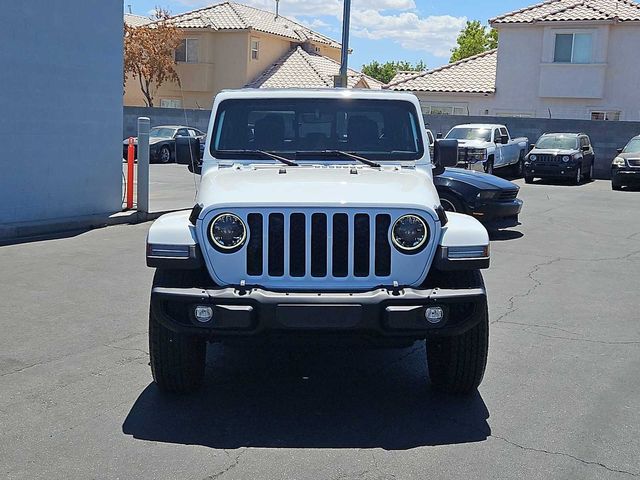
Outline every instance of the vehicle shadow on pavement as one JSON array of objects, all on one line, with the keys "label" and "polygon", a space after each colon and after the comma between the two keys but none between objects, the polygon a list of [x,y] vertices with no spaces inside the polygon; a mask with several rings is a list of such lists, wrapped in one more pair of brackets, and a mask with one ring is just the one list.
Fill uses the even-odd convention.
[{"label": "vehicle shadow on pavement", "polygon": [[153,383],[143,391],[131,409],[122,427],[124,433],[138,439],[225,449],[246,447],[291,448],[381,448],[389,450],[484,441],[492,433],[488,424],[489,412],[479,393],[466,397],[455,397],[434,392],[428,387],[424,344],[416,343],[412,348],[395,350],[314,347],[305,349],[277,346],[262,346],[256,349],[209,346],[206,384],[202,389],[192,395],[169,395],[161,393]]},{"label": "vehicle shadow on pavement", "polygon": [[491,241],[502,241],[515,240],[524,237],[524,235],[522,232],[515,230],[494,230],[489,232],[489,237]]}]

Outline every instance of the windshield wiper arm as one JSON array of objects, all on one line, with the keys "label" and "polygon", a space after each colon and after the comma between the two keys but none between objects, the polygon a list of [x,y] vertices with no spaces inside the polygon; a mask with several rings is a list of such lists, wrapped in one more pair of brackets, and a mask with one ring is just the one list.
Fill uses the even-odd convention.
[{"label": "windshield wiper arm", "polygon": [[326,153],[332,153],[341,155],[358,161],[372,167],[379,168],[382,166],[380,164],[368,159],[345,151],[336,150],[331,151],[327,151]]},{"label": "windshield wiper arm", "polygon": [[250,155],[253,154],[259,154],[273,159],[290,166],[299,166],[299,164],[294,161],[267,151],[259,150],[241,149],[239,150],[220,150],[220,153],[227,154],[239,154],[237,155],[246,154]]}]

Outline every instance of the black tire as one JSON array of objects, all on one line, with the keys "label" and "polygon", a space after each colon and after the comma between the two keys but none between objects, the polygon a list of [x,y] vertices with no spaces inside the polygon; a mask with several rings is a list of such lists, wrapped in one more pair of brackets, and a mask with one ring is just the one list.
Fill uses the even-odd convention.
[{"label": "black tire", "polygon": [[165,145],[163,145],[158,152],[157,158],[159,163],[163,164],[170,163],[172,159],[172,155],[169,146]]},{"label": "black tire", "polygon": [[454,195],[449,193],[443,193],[439,195],[443,209],[448,212],[466,213],[466,209],[462,201]]},{"label": "black tire", "polygon": [[[166,392],[185,393],[192,392],[201,386],[204,378],[206,358],[206,341],[202,338],[190,335],[181,334],[171,331],[160,323],[153,308],[150,308],[149,323],[149,334],[150,364],[153,378],[159,389]],[[154,278],[154,285],[164,285],[170,272],[158,270]]]},{"label": "black tire", "polygon": [[576,172],[576,176],[573,180],[573,183],[576,185],[580,185],[582,182],[582,177],[583,179],[582,172],[582,165],[579,165],[577,168]]},{"label": "black tire", "polygon": [[586,174],[585,175],[585,181],[590,182],[593,180],[594,164],[595,163],[592,163],[589,168]]},{"label": "black tire", "polygon": [[618,184],[620,183],[612,182],[612,190],[617,191],[618,191],[622,190],[622,185]]},{"label": "black tire", "polygon": [[487,173],[493,175],[494,173],[494,159],[495,158],[491,157],[487,160],[485,167],[485,173]]},{"label": "black tire", "polygon": [[524,172],[524,159],[525,155],[523,150],[522,152],[521,150],[519,158],[518,163],[514,165],[513,170],[513,174],[515,178],[519,178],[523,176]]},{"label": "black tire", "polygon": [[534,181],[534,177],[532,176],[526,176],[525,174],[524,179],[525,183],[528,184],[532,184]]},{"label": "black tire", "polygon": [[[489,335],[488,309],[486,303],[477,314],[480,316],[479,323],[471,329],[461,335],[426,340],[427,362],[431,384],[435,389],[452,394],[471,394],[476,391],[483,378],[487,363]],[[464,280],[466,276],[460,272],[458,276],[461,281],[455,282],[457,287],[483,285],[480,271],[468,272],[476,280]]]}]

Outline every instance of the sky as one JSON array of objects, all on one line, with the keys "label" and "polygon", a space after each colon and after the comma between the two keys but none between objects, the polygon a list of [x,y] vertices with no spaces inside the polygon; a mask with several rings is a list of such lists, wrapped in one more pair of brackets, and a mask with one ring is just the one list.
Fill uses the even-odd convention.
[{"label": "sky", "polygon": [[[539,0],[352,0],[350,47],[353,51],[349,61],[351,67],[358,69],[371,61],[405,60],[414,63],[423,60],[430,69],[447,63],[459,32],[467,20],[478,20],[486,24],[489,18],[537,3]],[[280,0],[280,13],[340,42],[341,32],[342,0]],[[223,1],[219,0],[124,0],[126,12],[130,4],[133,13],[148,16],[157,5],[176,14]],[[235,0],[242,3],[268,10],[275,10],[275,0]]]}]

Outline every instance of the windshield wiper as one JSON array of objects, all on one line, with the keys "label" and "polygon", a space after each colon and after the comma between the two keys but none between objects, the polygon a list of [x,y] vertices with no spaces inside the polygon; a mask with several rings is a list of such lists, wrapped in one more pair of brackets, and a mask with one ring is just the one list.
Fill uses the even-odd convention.
[{"label": "windshield wiper", "polygon": [[[376,168],[380,168],[382,166],[378,163],[363,157],[345,151],[337,150],[327,150],[323,151],[316,152],[322,154],[328,154],[346,156],[344,157],[350,158],[372,167]],[[301,153],[303,152],[298,152]]]},{"label": "windshield wiper", "polygon": [[273,159],[290,166],[299,166],[299,164],[294,161],[267,151],[259,150],[219,150],[220,153],[227,154],[245,154],[252,155],[259,154]]}]

